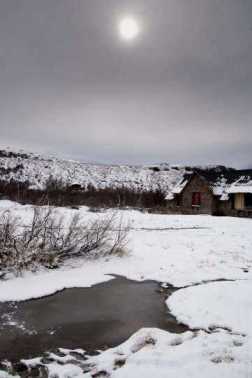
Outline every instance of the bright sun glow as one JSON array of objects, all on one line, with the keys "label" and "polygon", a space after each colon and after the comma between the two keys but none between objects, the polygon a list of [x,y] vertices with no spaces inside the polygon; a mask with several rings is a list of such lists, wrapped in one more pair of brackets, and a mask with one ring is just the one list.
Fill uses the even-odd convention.
[{"label": "bright sun glow", "polygon": [[124,17],[119,23],[119,32],[121,37],[125,40],[132,40],[136,38],[138,36],[139,32],[139,25],[137,21],[134,18],[130,17]]}]

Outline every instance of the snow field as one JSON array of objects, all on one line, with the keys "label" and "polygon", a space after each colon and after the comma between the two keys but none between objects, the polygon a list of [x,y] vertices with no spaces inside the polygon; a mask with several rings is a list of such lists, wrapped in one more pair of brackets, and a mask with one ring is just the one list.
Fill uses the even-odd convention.
[{"label": "snow field", "polygon": [[[117,211],[118,218],[123,216],[123,221],[130,226],[128,254],[123,257],[112,257],[95,260],[80,260],[70,261],[59,270],[49,271],[42,270],[35,273],[27,273],[17,278],[12,277],[0,283],[0,301],[29,299],[51,294],[66,287],[86,287],[112,278],[111,274],[123,275],[136,280],[151,279],[181,287],[167,300],[167,306],[180,322],[187,324],[193,330],[180,335],[173,334],[157,329],[142,329],[135,333],[131,338],[121,345],[103,352],[98,356],[90,357],[85,362],[91,364],[91,370],[85,373],[83,367],[72,364],[69,359],[64,366],[56,361],[48,366],[51,378],[57,376],[61,378],[83,377],[88,378],[105,371],[108,377],[115,378],[153,377],[164,378],[203,378],[221,377],[226,378],[248,378],[252,376],[252,234],[252,219],[229,218],[225,217],[144,214],[136,211]],[[7,201],[0,201],[0,211],[8,210],[21,218],[23,223],[28,223],[31,216],[31,206],[23,206]],[[83,222],[93,220],[102,214],[89,212],[87,207],[79,209]],[[73,209],[55,209],[57,216],[64,215],[66,222]],[[0,372],[0,378],[7,377],[4,372]],[[210,282],[224,279],[229,281]]]}]

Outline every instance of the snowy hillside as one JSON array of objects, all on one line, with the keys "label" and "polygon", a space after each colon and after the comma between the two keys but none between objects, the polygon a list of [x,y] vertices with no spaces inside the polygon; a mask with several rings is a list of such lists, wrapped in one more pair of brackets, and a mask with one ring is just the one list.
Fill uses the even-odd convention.
[{"label": "snowy hillside", "polygon": [[6,151],[0,151],[0,176],[2,181],[8,182],[12,179],[19,182],[29,182],[30,189],[38,189],[43,190],[50,176],[57,180],[61,180],[64,185],[80,184],[85,189],[89,184],[98,189],[103,188],[114,188],[123,187],[140,190],[155,190],[159,188],[167,194],[180,182],[186,171],[185,168],[172,167],[167,164],[162,164],[159,166],[139,166],[117,165],[105,165],[85,164],[80,162],[68,160],[63,160],[55,158],[46,158],[39,155],[28,153],[17,153]]},{"label": "snowy hillside", "polygon": [[240,179],[244,180],[244,174],[247,179],[252,180],[252,170],[242,171],[223,166],[185,166],[175,166],[165,163],[158,165],[141,166],[133,165],[116,165],[88,164],[81,162],[70,160],[59,159],[54,157],[47,157],[36,154],[24,152],[15,152],[7,150],[0,150],[0,181],[9,182],[12,180],[22,183],[27,182],[30,189],[40,190],[44,190],[47,184],[49,178],[61,182],[63,186],[67,187],[75,184],[79,185],[84,189],[91,186],[97,189],[111,189],[124,188],[142,191],[147,191],[160,189],[165,195],[167,199],[172,199],[175,193],[180,193],[181,189],[186,185],[188,178],[193,172],[197,172],[207,180],[213,189],[214,194],[221,196],[225,191],[226,187]]}]

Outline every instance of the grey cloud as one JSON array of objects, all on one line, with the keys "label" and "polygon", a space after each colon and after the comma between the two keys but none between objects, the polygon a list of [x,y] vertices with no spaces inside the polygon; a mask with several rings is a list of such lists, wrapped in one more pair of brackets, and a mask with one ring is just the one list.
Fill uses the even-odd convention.
[{"label": "grey cloud", "polygon": [[[252,135],[251,131],[252,111],[251,107],[252,89],[252,4],[250,0],[155,0],[72,0],[0,0],[0,144],[27,148],[31,150],[90,161],[139,163],[163,161],[193,163],[222,163],[238,166],[251,164]],[[129,46],[119,40],[116,31],[117,18],[125,14],[135,14],[142,24],[142,33],[138,41]]]}]

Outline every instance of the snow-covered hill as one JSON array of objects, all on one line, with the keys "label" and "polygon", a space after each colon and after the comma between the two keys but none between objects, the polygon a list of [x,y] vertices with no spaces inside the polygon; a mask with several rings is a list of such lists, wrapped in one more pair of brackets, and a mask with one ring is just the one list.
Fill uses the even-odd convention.
[{"label": "snow-covered hill", "polygon": [[181,167],[173,167],[166,164],[162,164],[158,166],[140,166],[118,165],[109,165],[87,164],[75,161],[58,159],[59,158],[47,158],[36,154],[26,153],[20,153],[2,150],[0,153],[0,180],[8,182],[12,179],[19,182],[29,182],[30,189],[38,189],[43,190],[50,176],[57,180],[61,180],[64,185],[68,185],[78,184],[85,189],[89,184],[98,189],[103,188],[114,188],[123,187],[140,190],[153,190],[160,189],[168,194],[174,186],[180,182],[183,176],[188,169]]},{"label": "snow-covered hill", "polygon": [[9,182],[12,180],[22,183],[27,182],[30,189],[40,190],[44,190],[50,178],[59,182],[66,187],[77,184],[85,189],[90,185],[97,189],[103,189],[107,188],[114,189],[123,187],[129,189],[143,191],[147,191],[160,189],[166,196],[166,198],[173,198],[173,193],[177,191],[183,183],[185,185],[185,177],[190,173],[196,171],[204,177],[214,189],[214,193],[221,196],[226,186],[236,181],[245,172],[222,166],[208,166],[204,167],[196,166],[192,167],[174,166],[165,163],[158,165],[147,166],[127,165],[116,165],[88,164],[76,161],[60,159],[53,157],[47,157],[36,154],[21,151],[15,152],[8,150],[0,150],[0,181]]}]

